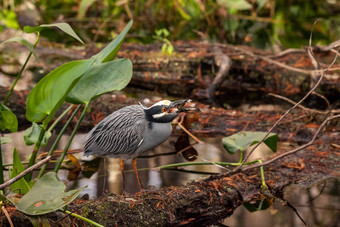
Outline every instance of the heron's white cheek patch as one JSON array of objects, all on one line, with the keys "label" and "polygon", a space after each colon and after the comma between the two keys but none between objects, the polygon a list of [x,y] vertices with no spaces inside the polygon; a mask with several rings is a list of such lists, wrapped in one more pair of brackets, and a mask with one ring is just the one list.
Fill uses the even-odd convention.
[{"label": "heron's white cheek patch", "polygon": [[160,113],[152,115],[154,119],[155,117],[155,119],[163,117],[166,113],[167,112],[164,112]]},{"label": "heron's white cheek patch", "polygon": [[167,100],[164,100],[160,101],[154,104],[153,106],[157,106],[162,105],[169,106],[171,103],[171,101]]}]

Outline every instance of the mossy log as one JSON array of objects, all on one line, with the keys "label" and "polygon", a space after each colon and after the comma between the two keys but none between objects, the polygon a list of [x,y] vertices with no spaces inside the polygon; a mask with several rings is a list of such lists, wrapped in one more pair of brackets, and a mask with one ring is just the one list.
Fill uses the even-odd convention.
[{"label": "mossy log", "polygon": [[[105,226],[208,226],[216,224],[233,214],[236,208],[247,202],[254,202],[264,198],[271,200],[275,197],[285,205],[284,192],[285,187],[295,185],[306,188],[328,179],[340,176],[340,156],[331,145],[324,144],[318,147],[310,147],[295,154],[276,161],[264,168],[266,182],[270,190],[265,193],[261,190],[261,182],[259,169],[255,169],[229,176],[218,175],[198,181],[193,181],[183,186],[178,187],[172,186],[159,189],[150,188],[135,194],[125,194],[121,196],[113,195],[103,197],[98,199],[84,200],[78,200],[67,208],[73,212],[88,218]],[[74,226],[88,226],[81,220],[58,211],[47,215],[52,226],[70,226],[70,222]],[[11,211],[11,217],[15,226],[26,218],[21,214],[17,215],[13,208],[7,206]],[[7,226],[7,220],[3,213],[0,217],[2,225]]]},{"label": "mossy log", "polygon": [[[123,44],[118,56],[128,58],[133,62],[133,77],[129,86],[160,92],[164,94],[179,97],[190,97],[196,99],[208,99],[207,90],[212,84],[219,70],[219,66],[215,49],[217,48],[231,60],[230,69],[217,88],[215,93],[223,103],[233,102],[236,97],[238,101],[244,98],[259,98],[269,92],[292,97],[299,97],[307,92],[313,84],[317,76],[310,72],[314,69],[305,49],[290,51],[278,54],[245,46],[224,45],[216,43],[212,44],[192,41],[188,42],[179,41],[174,43],[174,53],[170,55],[161,53],[161,44],[151,44],[147,45],[135,44]],[[36,77],[43,76],[58,66],[68,61],[87,58],[98,52],[101,49],[88,45],[83,48],[61,47],[63,46],[38,47],[37,52],[41,62],[31,62],[29,69],[33,72],[42,74]],[[328,71],[318,90],[333,102],[340,94],[339,71]],[[325,69],[335,55],[330,51],[322,51],[315,47],[315,55]],[[339,64],[335,64],[332,68],[339,68]],[[6,72],[11,75],[16,72]],[[12,49],[8,49],[10,54]]]}]

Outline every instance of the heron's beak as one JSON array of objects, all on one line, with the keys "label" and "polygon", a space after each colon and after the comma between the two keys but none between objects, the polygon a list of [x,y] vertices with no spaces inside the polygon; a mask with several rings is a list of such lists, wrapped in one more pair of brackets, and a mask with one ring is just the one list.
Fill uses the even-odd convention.
[{"label": "heron's beak", "polygon": [[178,111],[181,112],[186,111],[186,109],[184,109],[185,104],[191,102],[191,100],[189,99],[183,99],[185,100],[180,100],[171,102],[170,106],[168,106],[172,109],[177,108]]}]

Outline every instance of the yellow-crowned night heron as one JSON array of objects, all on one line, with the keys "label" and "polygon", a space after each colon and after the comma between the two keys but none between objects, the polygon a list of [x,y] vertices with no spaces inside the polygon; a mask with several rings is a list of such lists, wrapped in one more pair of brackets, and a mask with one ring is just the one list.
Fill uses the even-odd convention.
[{"label": "yellow-crowned night heron", "polygon": [[123,159],[132,159],[132,164],[135,171],[140,188],[142,189],[138,174],[136,162],[136,157],[149,150],[159,145],[168,139],[172,132],[171,122],[176,118],[179,112],[184,111],[184,105],[191,100],[186,99],[172,102],[167,100],[160,101],[148,108],[142,105],[133,105],[122,108],[112,113],[101,121],[90,131],[84,147],[84,155],[87,156],[91,155],[107,157],[121,158],[120,165],[123,177],[124,163]]}]

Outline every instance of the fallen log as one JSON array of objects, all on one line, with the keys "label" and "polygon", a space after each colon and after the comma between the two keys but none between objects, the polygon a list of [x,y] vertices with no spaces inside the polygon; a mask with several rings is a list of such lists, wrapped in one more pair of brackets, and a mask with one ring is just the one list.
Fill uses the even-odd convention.
[{"label": "fallen log", "polygon": [[[261,181],[258,169],[253,169],[242,173],[230,176],[216,176],[199,181],[193,181],[183,186],[177,187],[172,186],[159,189],[151,188],[133,195],[127,194],[120,196],[113,195],[91,200],[79,200],[70,205],[69,209],[74,213],[79,214],[105,226],[207,226],[216,224],[233,214],[236,208],[244,203],[257,201],[269,195],[261,193]],[[265,178],[271,195],[269,199],[277,198],[285,204],[284,190],[287,186],[294,185],[307,188],[327,179],[340,176],[340,156],[331,145],[316,146],[310,147],[290,156],[285,157],[265,167]],[[71,223],[83,226],[85,222],[60,212],[55,212],[48,215],[50,222],[55,226],[65,226]],[[17,224],[14,208],[6,207],[13,212],[11,218],[15,225]],[[2,213],[0,219],[3,224],[8,223],[6,218]],[[25,217],[20,213],[18,223],[22,223]]]},{"label": "fallen log", "polygon": [[[291,96],[297,98],[309,90],[317,75],[305,50],[293,51],[275,55],[273,53],[244,46],[237,46],[196,42],[192,41],[188,42],[178,41],[173,44],[175,52],[171,55],[161,53],[161,44],[142,45],[138,44],[123,44],[118,56],[128,58],[133,62],[133,77],[128,87],[140,88],[178,97],[190,97],[194,99],[207,100],[209,87],[214,83],[220,67],[219,61],[221,53],[231,60],[230,69],[219,85],[215,90],[215,94],[219,97],[220,102],[235,105],[235,97],[238,102],[243,99],[256,100],[260,98],[266,93],[270,92],[286,96]],[[98,52],[98,48],[87,47],[83,49],[58,46],[47,47],[39,46],[37,52],[41,62],[31,62],[29,69],[36,74],[40,71],[41,76],[45,75],[56,67],[68,61],[87,58]],[[333,103],[340,94],[339,73],[338,75],[339,64],[335,64],[325,77],[320,86],[320,91]],[[331,50],[325,51],[316,47],[316,58],[326,65],[330,62],[333,57]],[[1,66],[0,69],[3,73],[8,69],[4,70]],[[7,71],[7,75],[16,73]],[[214,51],[217,47],[219,52]]]}]

